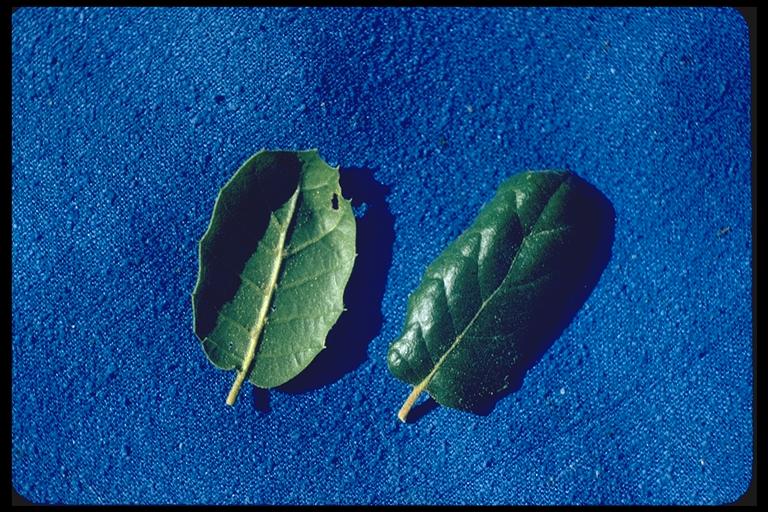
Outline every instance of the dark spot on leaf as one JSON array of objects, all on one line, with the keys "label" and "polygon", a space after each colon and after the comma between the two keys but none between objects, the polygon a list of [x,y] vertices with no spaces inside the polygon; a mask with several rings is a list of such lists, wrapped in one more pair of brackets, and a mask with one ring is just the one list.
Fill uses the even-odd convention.
[{"label": "dark spot on leaf", "polygon": [[334,210],[338,210],[339,203],[338,202],[338,195],[335,193],[334,192],[331,202],[332,207]]}]

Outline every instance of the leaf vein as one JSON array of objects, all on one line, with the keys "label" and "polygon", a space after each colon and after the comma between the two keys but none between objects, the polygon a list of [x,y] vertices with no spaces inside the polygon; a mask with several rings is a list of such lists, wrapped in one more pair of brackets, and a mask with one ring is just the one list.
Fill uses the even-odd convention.
[{"label": "leaf vein", "polygon": [[481,282],[480,281],[480,255],[482,243],[482,233],[471,231],[468,234],[469,244],[468,244],[471,250],[470,255],[464,255],[463,251],[460,251],[461,256],[465,259],[469,261],[474,265],[476,286],[477,286],[478,293],[481,299],[483,298]]},{"label": "leaf vein", "polygon": [[539,213],[535,221],[531,224],[529,229],[524,238],[526,238],[533,233],[533,230],[540,221],[545,212],[551,203],[553,199],[568,180],[568,176],[566,175],[556,189],[552,193],[548,199],[546,203],[542,209]]},{"label": "leaf vein", "polygon": [[322,272],[299,280],[288,283],[279,287],[281,290],[285,290],[294,288],[302,285],[313,280],[327,275],[336,273],[335,269],[327,269]]},{"label": "leaf vein", "polygon": [[298,320],[319,320],[325,318],[331,312],[319,315],[302,316],[300,315],[289,317],[276,317],[278,318],[270,317],[266,322],[267,325],[276,325],[288,323]]},{"label": "leaf vein", "polygon": [[426,341],[426,339],[423,334],[423,330],[421,324],[417,322],[418,332],[418,336],[421,342],[424,346],[426,352],[434,367],[435,363],[436,365],[436,360],[431,351],[429,346]]},{"label": "leaf vein", "polygon": [[283,258],[287,258],[293,256],[298,253],[310,246],[317,243],[337,229],[341,222],[344,217],[340,214],[338,220],[333,227],[319,236],[315,238],[305,242],[300,245],[296,247],[292,247],[284,253]]},{"label": "leaf vein", "polygon": [[227,315],[222,311],[220,311],[219,314],[223,319],[236,326],[248,334],[250,334],[250,332],[248,328],[240,322],[232,318]]},{"label": "leaf vein", "polygon": [[483,241],[483,232],[478,232],[476,238],[476,255],[477,257],[473,259],[475,266],[475,277],[478,293],[482,300],[483,290],[483,286],[481,285],[480,272],[480,268],[481,264],[480,257]]},{"label": "leaf vein", "polygon": [[240,277],[243,282],[262,292],[266,291],[263,286],[260,285],[254,281],[243,274],[241,274]]},{"label": "leaf vein", "polygon": [[446,307],[447,312],[450,319],[451,324],[452,328],[452,335],[455,337],[459,331],[456,322],[455,317],[450,305],[447,292],[443,278],[439,275],[428,276],[427,280],[433,281],[439,284],[442,295],[445,301]]},{"label": "leaf vein", "polygon": [[281,359],[291,355],[295,353],[305,353],[314,351],[317,348],[311,347],[311,348],[299,350],[295,350],[286,352],[278,351],[266,353],[262,352],[259,355],[260,358],[269,359],[281,358]]},{"label": "leaf vein", "polygon": [[317,190],[333,185],[334,184],[330,181],[321,185],[312,187],[302,187],[302,191],[305,192]]},{"label": "leaf vein", "polygon": [[570,226],[564,225],[544,230],[529,234],[528,237],[537,237],[543,235],[567,231],[572,227]]},{"label": "leaf vein", "polygon": [[276,225],[279,231],[286,231],[285,227],[283,225],[277,218],[277,217],[274,212],[270,212],[270,221],[274,222]]}]

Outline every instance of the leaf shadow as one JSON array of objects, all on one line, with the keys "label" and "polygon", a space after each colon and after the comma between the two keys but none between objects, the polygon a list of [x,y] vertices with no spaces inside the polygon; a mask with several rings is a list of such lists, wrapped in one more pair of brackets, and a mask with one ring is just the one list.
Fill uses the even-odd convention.
[{"label": "leaf shadow", "polygon": [[270,395],[269,390],[264,388],[260,388],[256,386],[251,386],[252,390],[252,394],[251,397],[253,408],[258,411],[264,413],[269,413],[271,410],[270,399]]},{"label": "leaf shadow", "polygon": [[[562,315],[557,317],[541,312],[536,316],[548,320],[531,326],[526,333],[526,339],[534,341],[518,344],[519,359],[507,375],[508,386],[504,391],[480,399],[472,404],[472,412],[482,416],[487,416],[492,412],[498,402],[521,388],[526,374],[543,356],[560,337],[573,320],[593,291],[612,256],[612,248],[614,240],[616,216],[614,207],[606,196],[591,184],[587,183],[592,197],[588,207],[576,212],[575,224],[591,226],[589,230],[582,233],[583,247],[592,247],[591,251],[576,251],[570,256],[574,258],[586,258],[583,262],[585,271],[581,274],[573,276],[573,280],[561,283],[565,290],[576,290],[568,298],[562,310]],[[420,418],[435,408],[430,406],[428,401],[434,401],[431,397],[421,405],[426,410],[418,412]]]},{"label": "leaf shadow", "polygon": [[341,168],[340,170],[340,182],[343,196],[350,199],[356,212],[357,222],[356,243],[357,257],[344,296],[345,311],[331,330],[326,341],[326,347],[298,377],[276,388],[281,391],[294,394],[314,390],[332,383],[361,365],[366,359],[368,345],[379,333],[383,324],[381,306],[388,273],[391,264],[394,239],[394,219],[387,206],[386,197],[390,188],[376,181],[373,170],[365,168]]}]

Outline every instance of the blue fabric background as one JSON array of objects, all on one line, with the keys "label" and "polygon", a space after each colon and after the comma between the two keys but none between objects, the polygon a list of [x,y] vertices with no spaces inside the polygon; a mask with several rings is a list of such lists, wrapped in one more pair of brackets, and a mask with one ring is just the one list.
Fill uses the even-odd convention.
[{"label": "blue fabric background", "polygon": [[[752,475],[751,146],[749,44],[747,25],[737,11],[710,9],[74,9],[26,8],[12,16],[12,344],[12,482],[33,503],[529,503],[724,503],[740,498]],[[423,404],[413,424],[400,424],[394,415],[411,389],[388,374],[384,355],[403,323],[407,297],[432,259],[469,224],[502,180],[518,171],[569,167],[605,192],[617,212],[612,258],[582,310],[514,392],[485,417]],[[342,166],[345,194],[356,201],[361,252],[342,327],[332,333],[334,353],[297,384],[265,393],[247,385],[233,409],[223,404],[234,376],[210,365],[192,332],[190,296],[198,271],[197,242],[206,228],[217,191],[248,156],[261,149],[318,149],[329,164]]]}]

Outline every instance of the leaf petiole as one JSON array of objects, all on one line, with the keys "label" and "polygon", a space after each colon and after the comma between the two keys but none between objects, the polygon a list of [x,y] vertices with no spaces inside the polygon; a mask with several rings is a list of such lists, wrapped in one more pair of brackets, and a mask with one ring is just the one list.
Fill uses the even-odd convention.
[{"label": "leaf petiole", "polygon": [[398,413],[398,417],[402,422],[406,422],[407,416],[415,402],[419,396],[424,390],[426,386],[430,379],[426,379],[416,386],[406,400]]},{"label": "leaf petiole", "polygon": [[238,371],[237,376],[229,393],[226,402],[228,406],[233,406],[236,400],[238,394],[244,381],[245,381],[246,371]]}]

